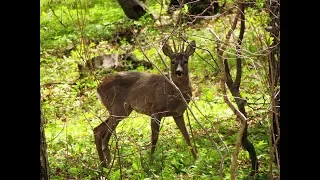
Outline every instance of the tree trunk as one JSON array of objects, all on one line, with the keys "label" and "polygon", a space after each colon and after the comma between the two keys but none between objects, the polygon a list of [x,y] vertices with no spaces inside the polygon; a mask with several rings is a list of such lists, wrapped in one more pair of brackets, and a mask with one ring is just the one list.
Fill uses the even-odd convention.
[{"label": "tree trunk", "polygon": [[266,30],[270,32],[271,36],[273,38],[273,42],[270,47],[271,51],[269,58],[269,84],[271,88],[272,98],[271,96],[272,108],[272,128],[273,134],[272,141],[272,145],[276,147],[274,155],[275,157],[275,161],[278,165],[280,162],[280,138],[280,123],[280,89],[279,91],[280,83],[280,0],[272,1],[270,5],[268,0],[266,4],[270,6],[268,8],[270,11],[269,15],[271,20]]},{"label": "tree trunk", "polygon": [[[45,137],[43,121],[41,110],[41,103],[40,105],[40,180],[49,180],[49,166],[47,156],[46,138]],[[41,96],[40,94],[40,98],[41,100]]]},{"label": "tree trunk", "polygon": [[[226,83],[230,91],[236,102],[237,106],[239,110],[246,118],[248,117],[245,109],[246,101],[247,100],[243,99],[240,93],[240,89],[242,74],[242,65],[241,46],[245,30],[245,8],[244,3],[239,3],[241,25],[240,28],[240,32],[238,40],[238,43],[236,47],[236,68],[237,68],[235,80],[233,81],[227,59],[224,60],[225,69],[226,75]],[[249,175],[253,175],[258,172],[259,166],[259,165],[256,153],[254,146],[250,140],[249,142],[248,135],[248,126],[247,122],[246,122],[241,141],[243,148],[248,151],[251,161],[251,166],[252,170]]]},{"label": "tree trunk", "polygon": [[137,0],[117,0],[127,17],[134,20],[139,20],[139,18],[146,14],[146,7],[142,3]]}]

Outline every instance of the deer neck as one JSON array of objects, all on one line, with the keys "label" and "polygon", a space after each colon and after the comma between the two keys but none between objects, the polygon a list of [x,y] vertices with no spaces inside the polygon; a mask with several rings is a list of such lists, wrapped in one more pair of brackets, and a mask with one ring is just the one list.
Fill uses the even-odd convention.
[{"label": "deer neck", "polygon": [[175,85],[181,90],[183,94],[187,91],[189,93],[190,90],[191,92],[191,87],[190,83],[189,76],[185,76],[181,78],[176,77],[178,76],[172,75],[172,79]]}]

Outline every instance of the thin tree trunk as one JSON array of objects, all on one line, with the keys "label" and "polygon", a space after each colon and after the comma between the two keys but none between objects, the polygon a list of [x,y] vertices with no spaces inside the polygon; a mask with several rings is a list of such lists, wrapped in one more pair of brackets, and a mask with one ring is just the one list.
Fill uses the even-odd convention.
[{"label": "thin tree trunk", "polygon": [[[243,3],[244,2],[240,2],[239,1],[238,6],[241,12],[240,13],[240,18],[241,22],[239,38],[238,39],[238,43],[236,47],[236,67],[237,69],[236,74],[235,81],[233,81],[231,76],[230,71],[228,64],[228,63],[225,59],[225,68],[227,79],[227,84],[229,89],[231,93],[235,99],[237,106],[239,110],[246,118],[248,117],[245,109],[246,101],[247,100],[243,99],[240,93],[240,88],[242,73],[242,65],[241,48],[242,40],[244,35],[245,25],[245,11],[244,13],[245,7]],[[247,122],[243,122],[244,126],[245,126],[244,129],[243,134],[241,138],[241,143],[244,149],[248,151],[251,160],[252,170],[250,174],[250,175],[254,175],[258,170],[258,161],[255,149],[253,145],[248,139],[248,126]]]},{"label": "thin tree trunk", "polygon": [[271,108],[272,128],[272,146],[275,147],[274,152],[275,161],[278,166],[280,165],[280,87],[280,31],[280,0],[274,1],[268,2],[265,4],[269,5],[268,9],[270,10],[269,15],[271,19],[269,26],[265,29],[270,32],[271,37],[273,37],[273,42],[270,47],[271,51],[269,57],[269,72],[268,76],[271,94],[272,110]]},{"label": "thin tree trunk", "polygon": [[[49,165],[47,155],[47,148],[45,135],[44,128],[43,120],[42,116],[41,107],[41,103],[40,106],[40,180],[50,180],[49,173]],[[41,93],[40,95],[40,100],[41,98]]]},{"label": "thin tree trunk", "polygon": [[[242,72],[242,67],[241,46],[245,28],[244,6],[243,2],[238,2],[238,6],[239,8],[236,16],[231,28],[226,36],[225,44],[221,44],[220,40],[215,33],[211,31],[213,35],[215,35],[218,41],[217,49],[219,61],[219,65],[222,69],[221,74],[222,79],[221,84],[222,91],[224,95],[224,100],[237,116],[241,121],[241,126],[238,138],[237,143],[233,157],[237,158],[239,150],[239,140],[241,140],[241,144],[244,149],[248,151],[251,160],[252,170],[250,175],[254,175],[258,170],[258,161],[255,149],[252,143],[248,139],[248,133],[247,114],[245,108],[246,101],[241,97],[240,92],[240,88]],[[236,76],[234,82],[231,76],[230,71],[227,60],[223,60],[223,55],[229,41],[232,32],[236,27],[238,21],[238,17],[240,17],[241,21],[240,33],[237,46],[236,48],[237,52],[236,61],[237,59],[237,69]],[[236,102],[238,109],[234,107],[228,98],[226,94],[225,84],[227,84],[230,91]],[[236,159],[233,158],[231,168],[231,174],[232,178],[230,179],[235,179]]]}]

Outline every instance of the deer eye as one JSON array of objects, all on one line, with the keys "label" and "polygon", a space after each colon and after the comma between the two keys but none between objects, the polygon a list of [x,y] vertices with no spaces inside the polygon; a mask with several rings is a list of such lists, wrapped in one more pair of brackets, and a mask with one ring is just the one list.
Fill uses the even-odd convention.
[{"label": "deer eye", "polygon": [[171,61],[171,64],[175,64],[175,62],[173,61]]},{"label": "deer eye", "polygon": [[184,64],[187,64],[189,62],[186,60],[184,60]]}]

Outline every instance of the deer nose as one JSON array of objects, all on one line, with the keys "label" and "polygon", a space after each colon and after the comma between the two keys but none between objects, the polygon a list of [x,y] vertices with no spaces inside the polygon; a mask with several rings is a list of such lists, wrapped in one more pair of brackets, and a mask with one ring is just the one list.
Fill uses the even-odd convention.
[{"label": "deer nose", "polygon": [[183,69],[179,63],[178,66],[176,70],[176,72],[181,74],[183,71]]},{"label": "deer nose", "polygon": [[178,66],[176,70],[176,74],[179,78],[180,77],[183,75],[183,69],[179,63]]}]

